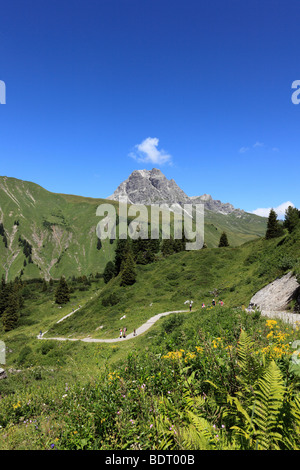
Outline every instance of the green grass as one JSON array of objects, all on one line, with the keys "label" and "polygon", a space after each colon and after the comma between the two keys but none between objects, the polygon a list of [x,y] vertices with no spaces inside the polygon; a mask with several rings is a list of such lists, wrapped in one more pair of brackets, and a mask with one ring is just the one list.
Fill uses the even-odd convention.
[{"label": "green grass", "polygon": [[[247,243],[239,247],[205,249],[193,252],[181,252],[146,266],[137,266],[137,281],[134,285],[121,288],[119,278],[115,278],[105,285],[99,295],[71,317],[63,322],[49,329],[48,336],[71,335],[75,337],[82,337],[88,334],[95,338],[112,338],[118,336],[119,327],[126,326],[129,332],[140,326],[152,316],[161,312],[186,309],[185,301],[193,299],[195,308],[199,309],[203,304],[210,306],[213,298],[224,301],[225,306],[238,307],[243,305],[247,306],[252,296],[260,289],[277,277],[292,269],[298,272],[300,264],[300,248],[299,235],[284,235],[283,237],[267,241],[263,239]],[[114,295],[117,303],[111,306],[104,306],[103,301],[110,295]],[[126,314],[126,319],[121,321],[122,316]]]},{"label": "green grass", "polygon": [[[49,448],[54,439],[63,448],[113,446],[113,442],[108,442],[109,434],[117,446],[125,445],[120,436],[126,436],[127,443],[135,442],[124,422],[119,422],[116,413],[123,405],[119,401],[122,393],[128,397],[126,412],[128,419],[141,419],[138,432],[146,436],[142,446],[152,445],[156,438],[148,433],[151,420],[144,408],[159,399],[160,394],[166,395],[171,388],[175,402],[181,403],[183,392],[180,375],[172,378],[173,373],[160,358],[168,353],[183,349],[192,353],[196,347],[220,337],[235,348],[242,327],[251,333],[257,352],[261,353],[263,347],[271,347],[268,341],[265,319],[246,314],[242,308],[260,288],[292,269],[299,276],[300,230],[273,240],[255,240],[234,248],[211,248],[190,252],[181,252],[145,266],[137,266],[137,282],[132,286],[120,288],[119,278],[115,278],[105,285],[102,279],[93,278],[88,290],[79,290],[80,284],[75,288],[69,303],[60,308],[54,303],[54,287],[49,286],[46,292],[42,291],[41,284],[33,283],[28,286],[24,306],[18,328],[9,332],[0,331],[0,338],[5,342],[8,378],[0,381],[0,395],[5,399],[0,401],[0,426],[0,448]],[[154,315],[165,311],[186,309],[185,300],[194,299],[193,312],[173,314],[160,320],[145,333],[131,340],[111,344],[70,341],[37,340],[39,330],[48,331],[47,336],[109,338],[116,337],[120,327],[127,326],[129,333]],[[208,373],[214,374],[217,382],[219,376],[217,367],[221,366],[230,389],[238,386],[232,380],[224,349],[214,364],[210,363],[209,356],[193,366],[202,374],[195,386],[197,390],[208,391],[203,378],[211,379]],[[89,416],[105,416],[111,426],[87,437],[91,423],[84,420]],[[152,385],[152,395],[144,402],[139,388],[147,379]],[[210,422],[221,426],[217,419],[217,405],[212,405],[205,415]],[[123,377],[113,390],[108,378],[111,371],[118,371]],[[80,441],[76,441],[76,415],[83,426],[84,432]],[[118,303],[105,307],[102,300],[115,293]],[[55,323],[79,305],[83,307],[61,323]],[[31,426],[24,424],[26,419],[37,420],[40,434]],[[212,297],[225,302],[224,307],[211,308]],[[62,398],[67,389],[73,391],[67,405]],[[288,326],[277,322],[284,333],[288,332]],[[296,333],[289,329],[290,341]],[[135,403],[140,403],[140,411],[135,410]],[[91,399],[87,401],[84,393],[91,394]],[[279,362],[285,371],[287,363]],[[102,396],[110,397],[104,404]],[[142,426],[142,421],[148,425],[148,430]],[[217,402],[220,397],[210,395]],[[202,302],[206,303],[206,309],[201,308]],[[84,407],[91,407],[87,414]],[[119,319],[125,314],[125,322]],[[264,367],[262,361],[257,369]],[[126,368],[131,374],[129,379]]]}]

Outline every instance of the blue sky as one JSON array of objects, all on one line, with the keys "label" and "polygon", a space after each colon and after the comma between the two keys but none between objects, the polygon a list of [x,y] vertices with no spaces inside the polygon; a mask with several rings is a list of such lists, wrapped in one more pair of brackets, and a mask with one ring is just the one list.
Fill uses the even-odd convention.
[{"label": "blue sky", "polygon": [[208,193],[214,198],[248,211],[279,206],[288,201],[300,208],[299,173],[299,150],[300,106],[292,103],[292,83],[300,78],[300,2],[288,0],[196,0],[12,0],[0,3],[1,22],[0,37],[0,79],[6,84],[6,105],[0,105],[0,174],[35,182],[51,191],[94,197],[108,197],[133,170],[159,168],[169,178],[173,178],[190,197]]}]

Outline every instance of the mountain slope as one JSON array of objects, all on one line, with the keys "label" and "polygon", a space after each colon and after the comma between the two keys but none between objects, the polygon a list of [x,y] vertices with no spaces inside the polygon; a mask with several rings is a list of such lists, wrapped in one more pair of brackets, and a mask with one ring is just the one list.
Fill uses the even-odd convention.
[{"label": "mountain slope", "polygon": [[[7,279],[11,279],[20,274],[21,269],[24,273],[24,278],[38,277],[57,278],[63,274],[77,276],[94,272],[101,271],[108,260],[112,259],[112,251],[108,241],[103,241],[101,250],[97,250],[96,226],[99,219],[96,215],[96,208],[102,200],[94,200],[91,204],[83,198],[74,198],[52,193],[33,183],[12,178],[0,177],[0,221],[3,225],[7,241],[0,238],[0,275],[4,274]],[[23,245],[27,244],[27,250]]]},{"label": "mountain slope", "polygon": [[[3,235],[0,234],[0,276],[4,275],[7,280],[13,279],[23,271],[23,279],[37,277],[58,279],[62,275],[71,276],[87,275],[91,273],[102,272],[107,262],[114,258],[115,242],[111,243],[107,240],[101,240],[101,247],[97,246],[98,239],[96,233],[96,227],[100,219],[96,214],[97,207],[103,203],[113,204],[118,212],[118,202],[113,200],[88,198],[74,195],[56,194],[48,191],[34,183],[8,177],[0,177],[0,222],[3,226]],[[250,240],[263,236],[266,229],[266,219],[243,212],[239,214],[226,214],[205,210],[205,241],[208,247],[217,246],[223,229],[227,232],[229,242],[233,247]],[[183,196],[176,184],[171,182],[164,194],[167,196],[170,187],[175,188],[178,198]],[[164,190],[164,179],[159,175],[156,185],[160,190],[160,195]]]},{"label": "mountain slope", "polygon": [[[120,277],[113,278],[94,299],[88,301],[85,307],[63,322],[50,327],[46,337],[60,336],[83,337],[90,335],[94,338],[117,338],[119,328],[125,325],[130,332],[139,327],[153,316],[162,312],[188,309],[185,301],[194,300],[193,308],[198,310],[200,317],[202,302],[209,308],[213,298],[224,301],[226,307],[247,307],[254,294],[271,282],[289,272],[293,272],[300,282],[300,228],[292,234],[284,234],[281,238],[253,240],[238,247],[206,249],[192,252],[184,251],[170,256],[155,263],[137,266],[137,279],[135,284],[125,287],[120,287]],[[295,297],[290,308],[300,310],[299,298]],[[108,298],[113,298],[114,302],[106,302]],[[296,289],[295,294],[300,295]]]}]

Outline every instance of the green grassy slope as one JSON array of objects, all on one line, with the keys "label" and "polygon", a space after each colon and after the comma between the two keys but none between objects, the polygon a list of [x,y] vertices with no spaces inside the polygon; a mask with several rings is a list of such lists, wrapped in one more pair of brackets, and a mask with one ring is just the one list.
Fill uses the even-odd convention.
[{"label": "green grassy slope", "polygon": [[[7,177],[0,177],[0,220],[3,224],[6,236],[6,247],[3,237],[0,237],[0,276],[5,275],[6,280],[13,279],[23,271],[23,279],[38,277],[58,279],[61,275],[70,276],[86,275],[97,272],[102,272],[107,262],[114,257],[115,243],[110,244],[108,240],[103,240],[101,249],[97,250],[96,226],[100,219],[95,215],[98,205],[109,201],[102,199],[96,199],[73,195],[57,194],[49,192],[37,184]],[[217,246],[222,230],[226,231],[231,245],[236,246],[247,241],[264,235],[266,227],[266,219],[249,214],[245,214],[239,218],[231,215],[216,214],[206,210],[205,217],[205,241],[208,247]],[[25,256],[19,242],[19,237],[29,243],[32,248],[32,263],[28,262],[29,258]],[[118,203],[110,201],[116,207],[118,211]]]},{"label": "green grassy slope", "polygon": [[[270,240],[261,239],[250,242],[238,247],[204,249],[199,251],[183,252],[170,256],[155,263],[144,266],[137,266],[137,281],[133,286],[121,287],[119,278],[112,279],[103,289],[100,294],[69,319],[49,329],[48,335],[70,335],[74,337],[82,337],[88,334],[96,338],[112,338],[118,335],[119,328],[125,326],[131,331],[139,326],[157,313],[174,310],[183,310],[188,307],[183,302],[193,299],[195,308],[201,310],[202,303],[210,306],[213,297],[224,301],[226,306],[237,307],[243,305],[247,306],[252,296],[260,289],[278,277],[291,270],[300,276],[300,229],[293,234]],[[114,305],[104,306],[102,300],[113,294],[115,299]],[[126,320],[119,319],[126,314]]]},{"label": "green grassy slope", "polygon": [[[103,241],[102,250],[97,250],[96,226],[99,220],[96,216],[96,209],[101,200],[95,200],[92,205],[83,198],[76,199],[75,203],[69,202],[68,198],[61,195],[52,193],[33,183],[21,181],[13,178],[2,178],[0,180],[0,218],[5,230],[7,241],[7,248],[0,237],[0,275],[4,274],[8,280],[13,279],[23,270],[23,278],[41,277],[58,279],[61,275],[75,275],[88,274],[92,272],[102,271],[107,261],[113,258],[113,251],[107,240]],[[19,243],[20,236],[32,246],[32,259],[33,263],[29,263]]]},{"label": "green grassy slope", "polygon": [[[300,276],[300,228],[294,232],[272,240],[255,240],[238,247],[204,249],[199,251],[181,252],[145,266],[137,266],[137,281],[133,286],[120,288],[118,278],[113,279],[105,286],[102,279],[94,278],[88,290],[82,291],[77,287],[71,295],[71,301],[60,309],[54,302],[54,287],[47,283],[47,290],[43,291],[41,284],[33,283],[28,287],[24,306],[18,328],[5,333],[0,323],[0,338],[6,344],[8,378],[0,381],[0,411],[0,449],[49,448],[53,441],[63,448],[76,448],[75,438],[86,416],[91,416],[86,410],[86,406],[94,405],[93,415],[113,420],[111,412],[112,407],[116,418],[119,409],[125,410],[125,405],[119,403],[126,395],[128,410],[135,409],[136,401],[132,385],[153,384],[153,392],[160,400],[163,392],[167,398],[180,382],[180,375],[174,376],[174,365],[170,364],[170,370],[165,369],[161,355],[181,348],[195,352],[195,346],[203,346],[203,338],[198,336],[200,330],[215,338],[222,336],[233,345],[233,352],[237,349],[236,339],[242,327],[252,332],[260,348],[268,344],[267,335],[269,331],[264,325],[263,319],[231,307],[240,307],[247,304],[254,293],[269,282],[291,270]],[[120,327],[126,326],[130,332],[158,312],[186,309],[185,300],[193,298],[194,302],[192,313],[175,314],[160,320],[147,332],[132,340],[114,344],[90,343],[51,340],[39,341],[36,337],[40,330],[49,332],[44,336],[63,336],[67,338],[93,337],[98,338],[116,337]],[[233,367],[224,365],[224,356],[218,358],[218,368],[209,361],[215,356],[211,353],[203,356],[203,379],[215,380],[227,371],[230,375]],[[114,292],[117,304],[104,307],[102,301]],[[212,297],[225,301],[225,307],[210,308]],[[76,308],[79,303],[83,307],[58,325],[58,320]],[[132,370],[128,391],[124,392],[124,378]],[[111,379],[120,372],[119,390],[114,394],[116,383]],[[99,372],[110,370],[116,368],[104,381]],[[98,391],[97,397],[85,395],[87,390]],[[177,407],[182,391],[173,399]],[[85,425],[87,436],[92,428],[89,422]],[[153,394],[147,405],[147,409],[152,408]],[[124,429],[118,427],[116,433],[124,435]],[[76,424],[70,428],[65,424],[72,421]],[[111,436],[111,429],[107,427],[107,436]],[[101,443],[96,441],[95,448],[100,448]],[[202,301],[207,305],[206,309],[201,308]],[[27,427],[29,418],[34,424]],[[76,383],[77,389],[71,393],[72,388]],[[251,362],[248,370],[253,371]],[[127,319],[119,320],[125,314]],[[194,366],[199,370],[199,362]],[[123,360],[127,360],[125,368]]]}]

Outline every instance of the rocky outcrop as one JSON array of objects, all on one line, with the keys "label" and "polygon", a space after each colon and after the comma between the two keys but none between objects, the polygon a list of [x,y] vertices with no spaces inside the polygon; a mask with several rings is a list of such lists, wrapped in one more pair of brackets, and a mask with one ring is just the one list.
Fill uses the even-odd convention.
[{"label": "rocky outcrop", "polygon": [[227,215],[234,212],[237,217],[246,212],[234,208],[232,204],[228,203],[223,203],[219,200],[214,200],[211,195],[207,194],[200,196],[189,197],[185,193],[176,183],[173,179],[168,180],[159,169],[154,168],[151,170],[134,170],[127,179],[119,185],[115,192],[106,199],[124,202],[126,201],[130,204],[145,204],[145,205],[166,203],[167,204],[197,204],[204,203],[205,209]]},{"label": "rocky outcrop", "polygon": [[287,309],[288,305],[292,300],[297,300],[299,303],[300,290],[300,286],[295,276],[291,272],[278,279],[277,279],[263,288],[254,295],[249,303],[258,307],[262,311],[283,311]]}]

